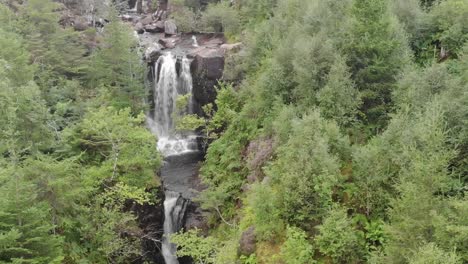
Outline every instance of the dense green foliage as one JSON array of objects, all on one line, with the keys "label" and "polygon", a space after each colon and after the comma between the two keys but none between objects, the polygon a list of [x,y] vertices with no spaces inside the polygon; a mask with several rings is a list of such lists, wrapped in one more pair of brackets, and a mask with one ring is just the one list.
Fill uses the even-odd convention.
[{"label": "dense green foliage", "polygon": [[[92,28],[81,33],[59,25],[60,5],[52,1],[32,0],[28,1],[8,1],[10,7],[2,2],[0,8],[0,175],[0,263],[127,263],[142,256],[141,235],[133,214],[126,209],[132,203],[142,204],[154,202],[155,196],[148,191],[159,185],[154,175],[162,161],[155,148],[155,138],[144,126],[144,116],[141,112],[144,99],[143,71],[135,47],[135,41],[128,28],[120,22],[115,11],[107,10],[113,16],[103,35]],[[98,41],[93,48],[89,43]]]},{"label": "dense green foliage", "polygon": [[[204,133],[207,150],[200,174],[206,188],[197,199],[208,215],[209,230],[203,236],[197,229],[172,235],[171,240],[179,245],[178,255],[192,258],[197,263],[263,263],[270,264],[357,263],[460,264],[468,262],[468,0],[224,0],[216,1],[170,0],[171,17],[183,32],[209,31],[224,32],[229,41],[243,41],[243,50],[229,54],[224,82],[220,82],[216,102],[203,106],[203,117],[182,114],[189,97],[179,97],[175,119],[179,130],[198,130]],[[162,162],[155,148],[155,139],[144,127],[144,72],[132,31],[120,22],[117,11],[102,1],[95,1],[94,14],[106,14],[110,21],[103,29],[74,30],[60,24],[62,5],[52,0],[0,1],[0,263],[131,263],[145,259],[141,246],[142,233],[129,206],[155,203],[155,195],[150,192],[160,185],[155,175]],[[241,253],[239,242],[247,230],[254,232],[253,253]]]},{"label": "dense green foliage", "polygon": [[[238,56],[235,65],[228,64],[227,72],[236,72],[235,76],[245,76],[230,97],[240,103],[232,105],[225,100],[216,102],[219,110],[213,115],[212,120],[225,120],[219,138],[210,144],[201,173],[203,181],[208,187],[199,198],[203,207],[211,211],[209,241],[216,239],[219,243],[213,250],[217,260],[230,260],[225,263],[376,263],[464,263],[468,261],[467,175],[467,134],[468,106],[467,87],[468,32],[466,28],[468,0],[423,1],[349,0],[342,1],[330,0],[243,0],[224,7],[236,12],[243,32],[232,38],[242,40],[246,47]],[[238,252],[240,233],[255,226],[256,248],[254,255],[232,257],[232,252]],[[181,236],[179,243],[189,256],[190,250]]]}]

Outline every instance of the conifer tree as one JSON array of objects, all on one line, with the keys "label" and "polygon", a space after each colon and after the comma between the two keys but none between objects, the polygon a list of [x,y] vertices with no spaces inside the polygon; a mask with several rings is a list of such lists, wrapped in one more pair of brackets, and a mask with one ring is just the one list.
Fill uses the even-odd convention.
[{"label": "conifer tree", "polygon": [[88,73],[90,78],[88,85],[92,88],[104,88],[110,95],[114,106],[118,108],[131,107],[137,114],[141,110],[144,99],[145,89],[143,81],[144,79],[143,75],[144,71],[136,49],[137,42],[132,31],[120,21],[116,10],[112,9],[110,13],[110,22],[104,29],[104,38],[102,44],[93,56],[92,65]]},{"label": "conifer tree", "polygon": [[363,102],[361,110],[365,115],[365,123],[370,126],[378,129],[385,126],[392,105],[391,94],[394,88],[397,75],[404,64],[408,62],[409,57],[406,40],[399,24],[389,11],[389,6],[387,1],[383,0],[356,0],[352,9],[353,21],[349,42],[346,46],[346,52],[348,56],[348,64],[357,88],[361,91]]}]

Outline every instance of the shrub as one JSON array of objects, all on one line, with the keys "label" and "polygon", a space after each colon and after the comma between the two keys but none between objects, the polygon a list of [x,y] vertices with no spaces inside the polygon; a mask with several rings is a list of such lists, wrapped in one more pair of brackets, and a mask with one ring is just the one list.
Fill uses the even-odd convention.
[{"label": "shrub", "polygon": [[212,4],[208,5],[207,9],[203,14],[201,19],[201,23],[203,27],[206,31],[223,32],[230,34],[235,34],[239,32],[240,21],[239,16],[236,10],[230,7],[228,2],[224,1],[216,4]]}]

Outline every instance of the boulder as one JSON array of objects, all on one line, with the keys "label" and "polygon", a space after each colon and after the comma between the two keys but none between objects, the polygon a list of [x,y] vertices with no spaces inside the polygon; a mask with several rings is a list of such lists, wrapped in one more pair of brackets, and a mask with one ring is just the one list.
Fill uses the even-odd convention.
[{"label": "boulder", "polygon": [[139,22],[144,25],[152,24],[153,22],[153,17],[150,15],[143,17]]},{"label": "boulder", "polygon": [[213,102],[216,97],[216,89],[214,88],[220,78],[221,79],[223,74],[225,61],[224,58],[223,53],[220,49],[202,48],[197,48],[191,55],[194,59],[192,63],[193,87],[193,94],[196,101],[201,105]]},{"label": "boulder", "polygon": [[274,143],[273,139],[268,137],[266,138],[261,137],[251,141],[248,146],[245,152],[244,159],[250,172],[246,180],[250,183],[261,181],[264,176],[262,169],[266,163],[271,157],[274,151]]},{"label": "boulder", "polygon": [[165,28],[165,24],[164,21],[157,21],[155,24],[155,26],[161,31],[159,32],[164,32]]},{"label": "boulder", "polygon": [[170,20],[168,20],[164,22],[164,31],[166,35],[176,35],[177,33],[177,27],[174,21]]},{"label": "boulder", "polygon": [[89,28],[88,22],[85,18],[81,17],[75,17],[75,19],[73,21],[73,28],[77,31],[84,31]]},{"label": "boulder", "polygon": [[144,29],[146,32],[155,33],[161,33],[164,31],[155,23],[151,24],[144,25]]},{"label": "boulder", "polygon": [[195,55],[195,66],[196,74],[204,74],[206,78],[212,80],[216,80],[221,78],[223,73],[224,67],[224,57],[223,53],[220,49],[205,48],[198,50]]},{"label": "boulder", "polygon": [[239,42],[240,43],[228,44],[222,44],[220,47],[225,53],[230,52],[236,52],[240,50],[242,48],[243,44]]},{"label": "boulder", "polygon": [[209,229],[208,225],[207,220],[204,216],[204,213],[199,204],[191,201],[187,207],[185,217],[185,222],[184,226],[185,230],[195,229],[202,230],[203,233],[207,235]]},{"label": "boulder", "polygon": [[256,250],[256,241],[255,228],[252,226],[242,233],[239,243],[239,252],[241,255],[248,256],[252,255]]},{"label": "boulder", "polygon": [[148,62],[153,62],[157,60],[160,56],[163,48],[159,43],[153,43],[145,50],[144,59]]},{"label": "boulder", "polygon": [[140,22],[139,22],[134,25],[134,29],[137,33],[141,34],[144,33],[144,27],[142,23]]},{"label": "boulder", "polygon": [[159,39],[158,42],[163,47],[169,49],[173,49],[176,45],[176,39]]}]

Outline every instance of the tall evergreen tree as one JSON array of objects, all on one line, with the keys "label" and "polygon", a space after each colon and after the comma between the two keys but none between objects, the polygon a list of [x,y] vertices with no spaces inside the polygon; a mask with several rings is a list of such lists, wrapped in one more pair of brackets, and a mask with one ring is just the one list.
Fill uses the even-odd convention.
[{"label": "tall evergreen tree", "polygon": [[92,88],[104,88],[109,94],[114,106],[118,108],[131,107],[138,113],[141,108],[144,101],[145,87],[143,82],[144,78],[144,70],[136,49],[137,45],[137,41],[132,31],[125,25],[121,22],[116,10],[111,10],[109,18],[111,22],[104,28],[104,38],[102,44],[93,56],[92,62],[92,66],[89,70],[90,79],[88,85]]},{"label": "tall evergreen tree", "polygon": [[365,115],[365,122],[368,126],[377,129],[383,128],[388,120],[392,104],[391,97],[391,93],[395,86],[396,78],[402,67],[405,63],[409,62],[409,55],[406,40],[402,30],[398,22],[392,15],[389,10],[388,2],[384,0],[356,0],[352,9],[353,15],[353,23],[348,44],[345,49],[348,55],[348,64],[357,88],[361,91],[363,102],[361,110]]}]

